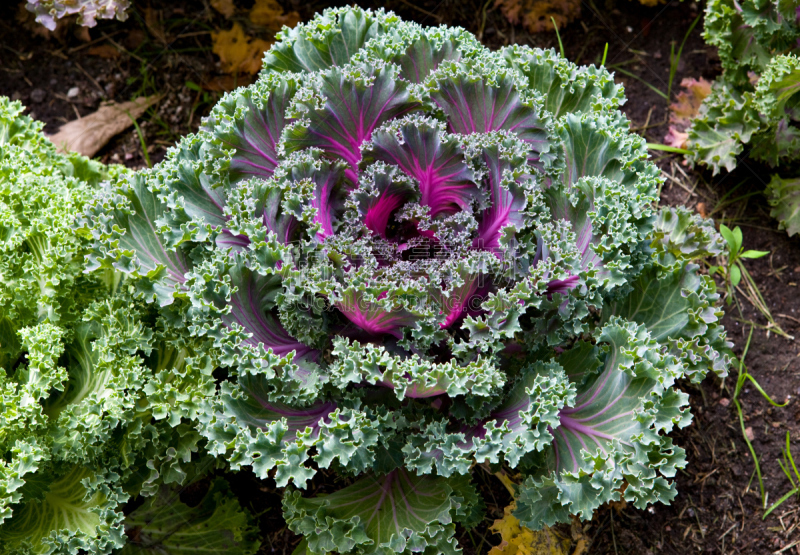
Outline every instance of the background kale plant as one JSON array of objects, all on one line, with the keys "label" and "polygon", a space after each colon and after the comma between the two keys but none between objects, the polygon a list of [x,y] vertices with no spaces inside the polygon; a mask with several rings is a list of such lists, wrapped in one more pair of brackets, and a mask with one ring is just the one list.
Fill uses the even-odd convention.
[{"label": "background kale plant", "polygon": [[708,43],[718,48],[723,70],[689,130],[688,146],[692,160],[709,165],[716,175],[722,168],[732,172],[746,145],[750,156],[779,170],[768,185],[767,195],[773,208],[771,214],[790,235],[800,232],[800,105],[800,3],[795,1],[735,0],[710,0],[706,7],[704,37]]}]

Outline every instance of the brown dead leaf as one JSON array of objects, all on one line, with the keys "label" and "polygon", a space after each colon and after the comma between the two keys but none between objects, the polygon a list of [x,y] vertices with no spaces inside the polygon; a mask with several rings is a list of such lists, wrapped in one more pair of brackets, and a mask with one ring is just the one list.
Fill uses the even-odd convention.
[{"label": "brown dead leaf", "polygon": [[232,0],[211,0],[210,5],[217,11],[221,14],[227,19],[230,19],[234,15],[235,11],[235,7]]},{"label": "brown dead leaf", "polygon": [[573,20],[580,16],[580,10],[581,4],[580,0],[495,0],[495,5],[511,24],[521,23],[531,32],[553,31],[553,23],[551,18],[555,20],[557,27],[561,28]]},{"label": "brown dead leaf", "polygon": [[139,29],[133,29],[128,32],[126,36],[123,40],[124,47],[132,51],[136,50],[140,46],[142,45],[146,38],[146,34],[143,30]]},{"label": "brown dead leaf", "polygon": [[212,32],[213,52],[220,57],[222,70],[227,73],[243,73],[256,74],[262,67],[263,53],[270,48],[271,43],[263,40],[246,36],[240,23],[234,23],[233,28],[227,31]]},{"label": "brown dead leaf", "polygon": [[676,99],[670,106],[669,120],[671,124],[664,139],[665,144],[678,148],[686,148],[688,137],[687,129],[691,126],[691,122],[698,114],[703,101],[711,92],[712,83],[704,79],[684,78],[681,83],[684,90],[677,94]]},{"label": "brown dead leaf", "polygon": [[690,125],[690,120],[696,117],[703,101],[711,92],[711,83],[701,77],[700,79],[686,78],[682,80],[681,85],[685,90],[680,92],[676,97],[676,101],[670,105],[670,114],[669,119],[671,123],[686,125]]},{"label": "brown dead leaf", "polygon": [[141,97],[135,100],[118,104],[114,103],[100,107],[95,113],[62,125],[57,133],[49,137],[50,141],[56,146],[59,152],[76,152],[91,158],[115,136],[131,126],[136,118],[140,117],[148,108],[159,100],[160,96],[155,95],[150,97]]},{"label": "brown dead leaf", "polygon": [[77,26],[74,30],[74,36],[82,42],[86,43],[91,42],[92,39],[88,27],[82,26]]},{"label": "brown dead leaf", "polygon": [[90,55],[108,59],[116,59],[121,57],[121,52],[117,48],[110,44],[102,44],[100,45],[94,46],[88,49],[87,52]]},{"label": "brown dead leaf", "polygon": [[688,133],[679,130],[676,126],[670,125],[667,133],[664,138],[664,144],[670,146],[681,149],[686,148],[688,137]]},{"label": "brown dead leaf", "polygon": [[295,27],[300,21],[300,15],[296,11],[285,13],[281,5],[275,0],[255,0],[255,4],[250,12],[250,19],[253,24],[263,26],[272,31],[277,32],[285,25],[289,27]]}]

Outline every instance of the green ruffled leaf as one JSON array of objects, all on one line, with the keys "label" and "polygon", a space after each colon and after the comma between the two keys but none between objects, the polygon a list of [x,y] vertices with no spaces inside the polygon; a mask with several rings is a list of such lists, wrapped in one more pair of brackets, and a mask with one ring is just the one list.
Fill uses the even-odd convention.
[{"label": "green ruffled leaf", "polygon": [[772,207],[771,216],[779,220],[779,227],[787,232],[790,237],[800,232],[800,178],[793,178],[783,179],[777,174],[772,176],[771,180],[767,187],[767,194],[769,202]]},{"label": "green ruffled leaf", "polygon": [[383,476],[369,476],[332,494],[304,499],[298,491],[288,492],[284,500],[284,517],[290,530],[307,537],[307,550],[312,553],[342,552],[357,554],[421,552],[428,551],[445,554],[459,553],[455,545],[453,515],[464,501],[454,493],[447,479],[413,475],[402,469]]},{"label": "green ruffled leaf", "polygon": [[81,551],[105,555],[124,545],[121,506],[128,498],[116,484],[118,477],[112,474],[98,476],[90,469],[77,466],[69,469],[63,474],[50,474],[46,493],[18,508],[13,519],[6,521],[0,528],[0,546],[5,552],[23,555],[50,555],[55,554],[76,555]]},{"label": "green ruffled leaf", "polygon": [[201,502],[192,508],[179,500],[178,491],[163,486],[155,496],[150,497],[125,518],[125,530],[129,540],[118,555],[188,555],[202,552],[211,555],[253,555],[259,548],[258,531],[251,518],[233,495],[224,479],[216,477]]}]

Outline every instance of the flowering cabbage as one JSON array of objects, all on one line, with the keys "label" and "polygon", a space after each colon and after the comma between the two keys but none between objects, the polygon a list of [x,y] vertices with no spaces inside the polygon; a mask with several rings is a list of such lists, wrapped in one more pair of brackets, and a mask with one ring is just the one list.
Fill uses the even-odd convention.
[{"label": "flowering cabbage", "polygon": [[[458,28],[425,28],[384,12],[344,8],[326,11],[307,24],[282,31],[256,84],[224,96],[197,134],[184,138],[159,166],[108,183],[86,210],[80,232],[92,238],[88,272],[120,272],[137,302],[147,302],[174,340],[202,346],[213,376],[192,407],[166,419],[196,426],[199,450],[286,488],[283,511],[289,528],[305,537],[307,553],[455,552],[454,523],[471,522],[479,502],[470,476],[475,463],[501,464],[522,473],[517,512],[525,526],[538,527],[590,514],[600,504],[623,497],[639,507],[674,498],[673,476],[686,460],[666,434],[690,421],[686,395],[675,388],[676,379],[701,380],[709,369],[724,376],[729,358],[713,283],[691,260],[721,250],[714,228],[680,209],[653,210],[660,175],[617,107],[624,95],[604,68],[574,66],[551,51],[515,46],[492,52]],[[321,497],[306,493],[319,469],[330,469],[343,477],[339,490]],[[180,382],[186,370],[163,371]]]},{"label": "flowering cabbage", "polygon": [[[718,48],[724,74],[715,82],[711,93],[704,101],[699,113],[688,132],[687,146],[691,152],[690,159],[710,166],[715,174],[723,168],[732,172],[746,144],[751,147],[749,153],[753,158],[796,175],[800,158],[800,39],[800,5],[796,2],[741,0],[710,0],[706,6],[704,38]],[[767,196],[773,208],[772,216],[779,219],[780,227],[792,235],[800,231],[800,186],[795,178],[782,178],[775,174],[767,188]]]},{"label": "flowering cabbage", "polygon": [[94,27],[97,19],[111,19],[115,18],[124,22],[127,18],[126,10],[130,7],[130,0],[27,0],[26,9],[35,14],[36,20],[50,30],[55,30],[57,20],[70,15],[78,15],[78,24],[89,27]]}]

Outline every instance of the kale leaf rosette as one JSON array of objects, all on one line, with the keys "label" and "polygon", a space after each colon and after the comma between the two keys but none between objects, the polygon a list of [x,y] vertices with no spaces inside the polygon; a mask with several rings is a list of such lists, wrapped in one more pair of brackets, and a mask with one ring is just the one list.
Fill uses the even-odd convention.
[{"label": "kale leaf rosette", "polygon": [[[699,382],[709,370],[724,375],[729,357],[713,282],[691,261],[722,249],[714,228],[680,209],[654,210],[660,175],[618,109],[624,94],[604,68],[578,67],[548,51],[516,46],[490,52],[462,28],[424,28],[388,13],[345,8],[327,11],[310,22],[284,31],[266,56],[259,82],[224,96],[197,134],[185,138],[158,167],[127,176],[106,188],[86,213],[86,231],[94,237],[89,269],[113,268],[126,274],[139,296],[154,304],[175,329],[211,345],[218,387],[198,411],[198,428],[206,450],[236,470],[244,466],[286,488],[283,511],[290,529],[305,536],[307,553],[456,552],[454,525],[482,519],[471,473],[476,463],[501,466],[523,475],[516,511],[524,525],[535,528],[591,514],[602,503],[622,497],[640,507],[676,496],[671,479],[686,459],[666,434],[690,421],[686,395],[674,387],[682,377]],[[321,497],[307,492],[320,468],[341,475],[340,490]]]},{"label": "kale leaf rosette", "polygon": [[772,208],[771,215],[779,221],[779,227],[792,236],[800,232],[800,116],[800,5],[797,1],[763,0],[711,0],[706,4],[703,36],[708,44],[717,48],[723,70],[702,104],[688,131],[687,148],[689,161],[706,165],[716,174],[723,170],[734,171],[747,145],[747,153],[751,158],[768,165],[776,171],[767,185],[765,194]]}]

